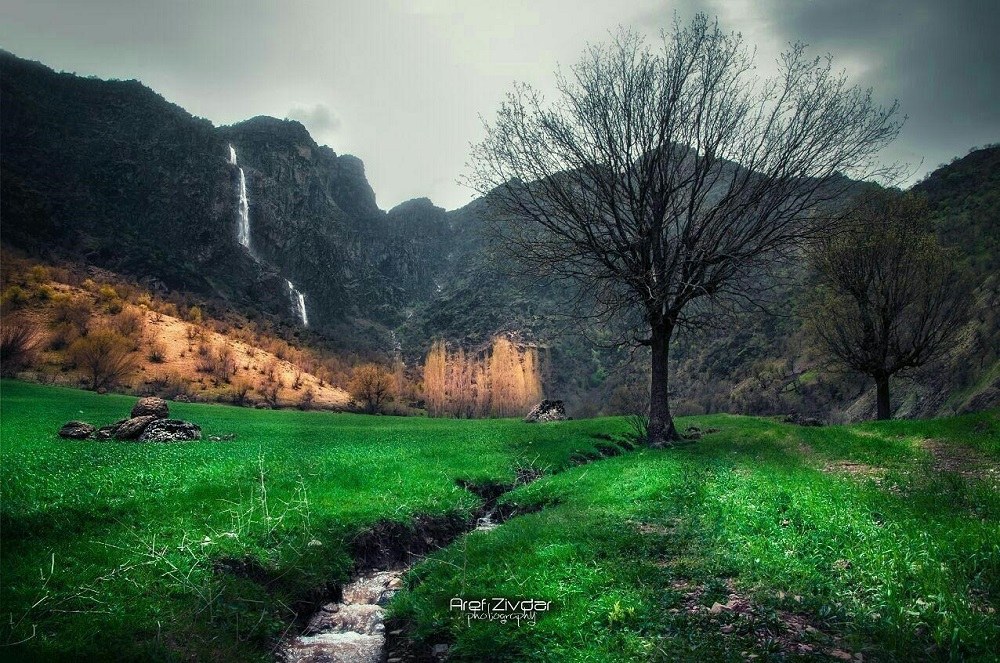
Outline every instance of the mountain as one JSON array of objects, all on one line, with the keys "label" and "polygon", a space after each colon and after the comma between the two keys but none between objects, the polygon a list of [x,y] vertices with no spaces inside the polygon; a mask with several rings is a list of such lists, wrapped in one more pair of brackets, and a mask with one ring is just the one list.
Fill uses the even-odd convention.
[{"label": "mountain", "polygon": [[[388,216],[378,208],[361,160],[316,144],[300,123],[260,116],[225,128],[195,117],[136,81],[105,81],[59,73],[4,52],[0,56],[2,107],[2,207],[5,242],[29,251],[73,257],[121,273],[145,277],[166,287],[216,298],[246,309],[264,310],[293,321],[299,318],[287,281],[304,294],[311,325],[323,329],[351,317],[387,315],[386,305],[406,298],[385,289],[386,278],[399,288],[399,274],[418,276],[425,270],[404,253],[405,266],[393,264],[394,246],[407,242],[391,231]],[[239,180],[242,169],[249,201],[250,250],[237,242]],[[230,146],[236,151],[237,164],[229,163]],[[371,257],[382,256],[380,268],[373,266]]]},{"label": "mountain", "polygon": [[[446,211],[423,197],[381,211],[360,160],[317,144],[299,122],[260,116],[222,128],[186,112],[136,81],[105,81],[65,74],[0,51],[0,142],[0,211],[4,243],[36,255],[72,259],[143,279],[154,288],[184,291],[253,316],[262,315],[287,326],[304,327],[297,294],[302,293],[313,342],[343,351],[388,356],[399,351],[411,367],[419,362],[435,337],[477,352],[498,332],[547,348],[547,393],[567,400],[577,415],[639,409],[646,362],[642,350],[603,349],[589,339],[603,337],[601,328],[590,326],[588,339],[572,333],[554,313],[581,294],[569,285],[526,282],[511,261],[494,256],[487,220],[488,199],[479,199],[458,210]],[[865,381],[827,373],[794,312],[805,274],[796,271],[782,295],[788,306],[781,317],[748,313],[737,319],[718,319],[715,329],[682,334],[672,348],[673,400],[681,413],[723,410],[756,413],[799,411],[838,418],[862,418],[871,404]],[[924,416],[997,403],[997,292],[1000,147],[975,151],[934,172],[914,188],[928,198],[941,241],[961,248],[980,277],[977,316],[947,359],[915,375],[896,391],[901,412]],[[249,247],[239,243],[241,173],[248,201]]]}]

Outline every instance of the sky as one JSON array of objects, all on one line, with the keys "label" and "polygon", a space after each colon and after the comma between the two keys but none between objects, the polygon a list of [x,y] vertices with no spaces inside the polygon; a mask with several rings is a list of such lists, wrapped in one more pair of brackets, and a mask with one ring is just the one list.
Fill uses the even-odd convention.
[{"label": "sky", "polygon": [[834,64],[887,105],[897,98],[908,119],[897,141],[882,154],[886,162],[908,162],[913,181],[972,148],[1000,141],[1000,2],[993,0],[461,0],[191,1],[131,0],[0,0],[0,48],[60,70],[104,78],[137,79],[188,111],[222,126],[263,114],[300,120],[320,144],[361,157],[381,208],[388,209],[410,198],[425,197],[450,210],[468,203],[475,195],[459,183],[472,145],[483,137],[483,118],[490,120],[514,82],[527,82],[552,96],[556,69],[574,64],[588,43],[607,41],[620,25],[655,38],[678,16],[684,22],[699,10],[719,19],[724,29],[738,31],[757,48],[759,69],[765,76],[788,43],[803,40],[816,55],[832,54]]}]

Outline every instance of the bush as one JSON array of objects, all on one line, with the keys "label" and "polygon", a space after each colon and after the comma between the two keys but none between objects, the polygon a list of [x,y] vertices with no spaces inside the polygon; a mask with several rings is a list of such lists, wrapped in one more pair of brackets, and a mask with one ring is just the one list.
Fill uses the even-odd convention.
[{"label": "bush", "polygon": [[313,389],[309,386],[303,393],[298,403],[297,407],[301,410],[309,410],[313,407],[315,399],[315,394]]},{"label": "bush", "polygon": [[65,348],[71,344],[80,337],[80,333],[74,325],[64,322],[60,322],[53,325],[48,345],[49,349],[57,351]]},{"label": "bush", "polygon": [[157,340],[154,340],[149,343],[146,356],[149,361],[156,364],[163,363],[165,360],[166,351],[162,343]]},{"label": "bush", "polygon": [[30,297],[28,293],[19,285],[12,285],[4,291],[0,297],[0,307],[4,311],[15,310],[23,306],[29,301]]},{"label": "bush", "polygon": [[53,320],[55,324],[66,324],[72,326],[76,331],[78,335],[86,335],[91,316],[91,304],[84,299],[70,296],[61,296],[56,298],[53,307]]},{"label": "bush", "polygon": [[393,385],[394,379],[392,373],[383,367],[376,364],[364,364],[354,369],[348,388],[352,400],[370,414],[378,413],[382,405],[393,397]]},{"label": "bush", "polygon": [[70,346],[69,353],[74,364],[83,370],[89,388],[96,390],[103,388],[110,389],[124,381],[134,373],[138,366],[134,356],[130,351],[130,342],[113,330],[99,330],[77,340]]},{"label": "bush", "polygon": [[145,316],[140,310],[130,307],[123,310],[112,319],[112,329],[124,337],[131,340],[137,341],[141,340],[145,325]]},{"label": "bush", "polygon": [[34,326],[23,320],[13,320],[7,319],[0,328],[0,376],[11,377],[34,363],[38,342],[38,334]]},{"label": "bush", "polygon": [[279,382],[265,380],[258,385],[257,390],[263,400],[269,407],[274,408],[277,406],[278,396],[281,385]]},{"label": "bush", "polygon": [[242,406],[249,404],[249,395],[252,389],[252,385],[248,380],[242,379],[235,379],[232,383],[229,389],[229,399],[233,405]]},{"label": "bush", "polygon": [[167,371],[151,378],[146,382],[153,394],[169,399],[175,399],[179,396],[191,396],[191,390],[190,383],[184,376],[177,372],[171,371]]},{"label": "bush", "polygon": [[233,375],[237,370],[234,352],[228,344],[224,344],[217,349],[215,356],[215,360],[212,375],[219,381],[225,383],[229,383]]}]

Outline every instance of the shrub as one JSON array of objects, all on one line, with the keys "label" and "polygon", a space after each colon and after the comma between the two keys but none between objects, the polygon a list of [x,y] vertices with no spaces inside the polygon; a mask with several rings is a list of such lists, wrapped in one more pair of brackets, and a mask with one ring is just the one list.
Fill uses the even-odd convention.
[{"label": "shrub", "polygon": [[65,322],[57,322],[52,327],[52,332],[49,338],[48,348],[56,351],[64,349],[80,337],[78,329],[72,324]]},{"label": "shrub", "polygon": [[56,298],[53,307],[53,321],[57,324],[66,324],[72,326],[76,331],[78,335],[86,335],[91,316],[91,305],[83,298],[67,296]]},{"label": "shrub", "polygon": [[186,317],[188,321],[196,324],[200,324],[203,320],[203,314],[201,309],[197,306],[193,306],[188,309]]},{"label": "shrub", "polygon": [[51,279],[51,274],[48,268],[42,265],[34,265],[28,272],[28,280],[39,285],[48,283]]},{"label": "shrub", "polygon": [[373,414],[379,412],[382,404],[393,397],[393,374],[383,367],[376,364],[364,364],[355,368],[348,386],[348,390],[353,401],[360,406],[367,412]]},{"label": "shrub", "polygon": [[25,305],[30,298],[28,293],[20,286],[15,284],[7,288],[0,296],[0,307],[4,311],[15,310]]},{"label": "shrub", "polygon": [[279,391],[281,386],[279,382],[265,380],[258,385],[257,390],[264,402],[271,408],[275,408],[277,405]]},{"label": "shrub", "polygon": [[147,385],[154,394],[164,398],[175,399],[179,396],[191,396],[190,382],[184,376],[177,372],[173,371],[166,371],[151,378],[147,381]]},{"label": "shrub", "polygon": [[162,343],[157,340],[153,340],[148,344],[146,357],[150,362],[159,364],[164,362],[166,353],[165,349]]},{"label": "shrub", "polygon": [[134,355],[129,351],[130,343],[114,330],[99,330],[75,341],[70,347],[69,354],[76,366],[82,369],[90,389],[97,390],[102,388],[110,389],[127,379],[138,368]]},{"label": "shrub", "polygon": [[237,379],[232,382],[229,390],[230,400],[234,405],[243,406],[249,404],[249,395],[252,389],[252,385],[248,380],[242,379]]},{"label": "shrub", "polygon": [[215,361],[212,373],[217,380],[226,383],[230,381],[237,368],[234,354],[232,349],[228,344],[224,344],[218,348],[215,354]]},{"label": "shrub", "polygon": [[301,410],[309,410],[313,407],[315,399],[315,391],[310,387],[303,392],[297,406]]},{"label": "shrub", "polygon": [[34,326],[23,320],[13,320],[7,319],[0,328],[0,375],[11,377],[31,365],[34,361],[38,344],[38,334]]},{"label": "shrub", "polygon": [[141,311],[130,306],[114,317],[112,324],[113,329],[126,338],[133,338],[137,336],[141,336],[145,325],[145,316]]}]

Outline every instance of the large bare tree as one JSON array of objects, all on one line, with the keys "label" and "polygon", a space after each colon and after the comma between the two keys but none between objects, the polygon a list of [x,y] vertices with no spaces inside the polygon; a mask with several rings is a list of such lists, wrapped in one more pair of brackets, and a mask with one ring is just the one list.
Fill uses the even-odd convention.
[{"label": "large bare tree", "polygon": [[486,138],[473,148],[469,181],[492,204],[505,244],[540,275],[577,280],[595,297],[597,310],[607,318],[638,320],[630,339],[651,348],[649,439],[657,447],[678,438],[668,404],[668,349],[677,326],[697,321],[701,301],[747,300],[760,272],[776,265],[824,227],[824,205],[838,198],[850,183],[846,176],[869,178],[883,171],[875,156],[900,130],[897,104],[880,106],[868,91],[850,85],[845,74],[833,72],[829,58],[809,58],[803,45],[794,45],[780,58],[780,74],[764,80],[755,73],[753,53],[738,34],[727,33],[702,14],[687,25],[676,24],[655,51],[635,34],[624,32],[608,44],[591,46],[568,74],[557,74],[557,97],[549,102],[528,85],[516,85],[486,129]]},{"label": "large bare tree", "polygon": [[886,419],[891,416],[889,380],[898,372],[924,365],[944,351],[960,327],[967,321],[971,300],[971,283],[956,251],[942,248],[930,230],[925,202],[917,197],[888,190],[873,190],[860,197],[841,232],[818,242],[811,257],[820,282],[806,311],[812,330],[827,350],[848,368],[872,377],[876,384],[877,419]]}]

